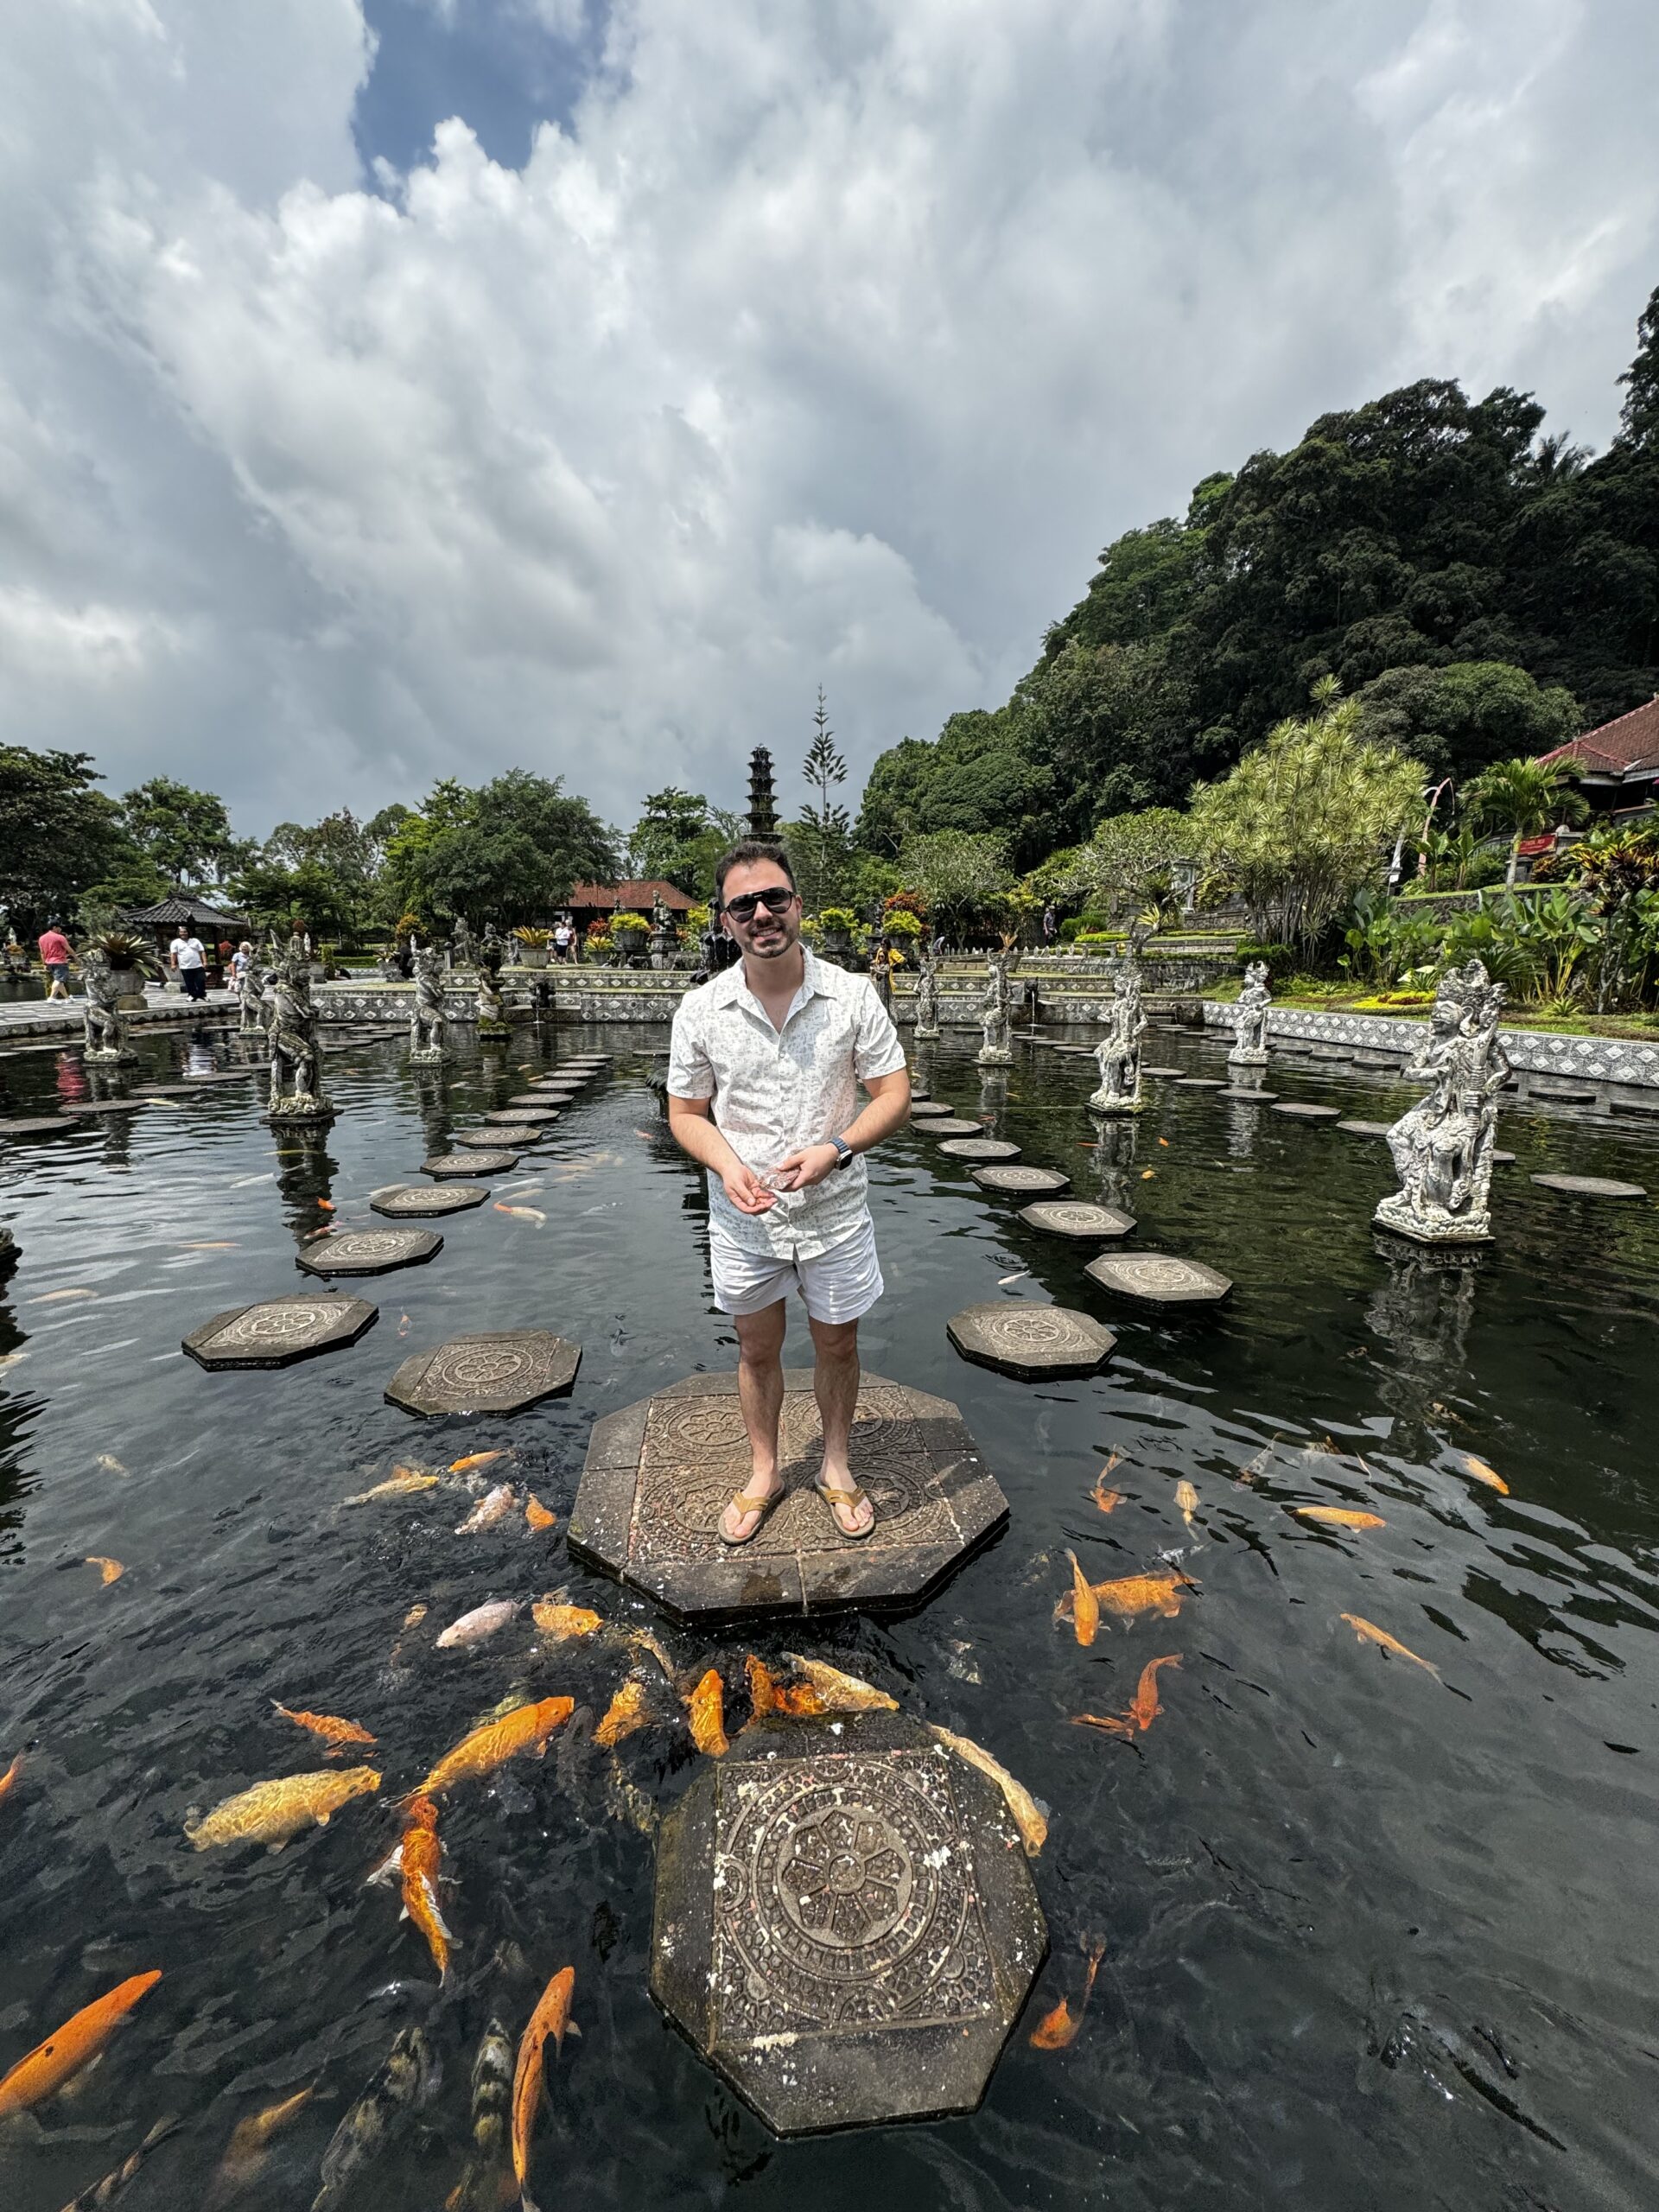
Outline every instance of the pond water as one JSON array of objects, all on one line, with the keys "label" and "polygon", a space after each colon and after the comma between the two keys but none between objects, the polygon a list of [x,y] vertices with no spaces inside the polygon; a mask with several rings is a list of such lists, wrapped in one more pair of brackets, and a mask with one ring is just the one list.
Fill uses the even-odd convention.
[{"label": "pond water", "polygon": [[[340,1118],[321,1141],[275,1141],[249,1080],[0,1148],[0,1212],[22,1253],[0,1294],[0,1763],[24,1755],[0,1813],[0,2070],[124,1975],[165,1971],[82,2090],[0,2131],[0,2198],[11,2212],[52,2212],[121,2161],[162,2113],[180,2118],[122,2197],[130,2209],[199,2203],[238,2120],[316,2083],[239,2204],[308,2206],[327,2138],[407,2020],[423,2022],[445,2069],[425,2126],[365,2171],[354,2206],[442,2205],[461,2172],[474,2050],[492,2012],[516,2036],[548,1976],[570,1964],[582,2035],[558,2060],[532,2177],[543,2205],[723,2204],[810,2212],[859,2196],[922,2212],[1043,2206],[1650,2207],[1656,2196],[1654,1983],[1659,1214],[1538,1190],[1528,1171],[1560,1167],[1659,1185],[1655,1136],[1558,1110],[1507,1113],[1491,1251],[1452,1268],[1373,1233],[1369,1214],[1391,1179],[1381,1143],[1160,1081],[1141,1120],[1096,1147],[1084,1109],[1091,1063],[1023,1046],[1014,1070],[984,1080],[963,1051],[920,1048],[918,1082],[1071,1176],[1076,1196],[1126,1195],[1145,1247],[1203,1259],[1236,1281],[1227,1306],[1178,1326],[1114,1307],[1082,1273],[1090,1252],[1038,1234],[913,1131],[874,1163],[873,1200],[889,1294],[863,1332],[870,1368],[957,1402],[1011,1501],[1007,1530],[913,1617],[717,1635],[677,1630],[564,1556],[563,1533],[593,1421],[735,1351],[709,1296],[701,1180],[670,1144],[650,1084],[663,1033],[522,1032],[510,1050],[416,1077],[396,1039],[330,1048]],[[701,1764],[670,1695],[617,1756],[632,1798],[575,1740],[446,1800],[442,1829],[457,1963],[442,1995],[422,1941],[364,1875],[398,1834],[391,1796],[510,1693],[566,1694],[601,1712],[626,1663],[602,1645],[539,1651],[527,1618],[473,1651],[435,1650],[435,1630],[472,1605],[563,1588],[613,1618],[656,1625],[678,1666],[726,1665],[736,1726],[743,1654],[805,1648],[893,1691],[906,1712],[978,1739],[1049,1808],[1051,1838],[1035,1867],[1052,1955],[976,2116],[786,2144],[776,2142],[656,2012],[647,1995],[652,1863],[645,1807],[668,1808]],[[435,1262],[353,1285],[380,1318],[355,1346],[276,1373],[206,1373],[180,1354],[180,1338],[225,1307],[305,1287],[295,1252],[321,1225],[373,1225],[365,1198],[557,1059],[599,1047],[616,1061],[494,1191],[545,1224],[485,1208],[444,1220]],[[415,1421],[381,1398],[397,1361],[448,1334],[550,1325],[585,1346],[575,1394],[510,1420]],[[321,1759],[271,1701],[353,1718],[374,1733],[387,1786],[282,1852],[191,1850],[187,1811]],[[944,1333],[958,1306],[1001,1296],[1081,1306],[1121,1330],[1116,1357],[1096,1378],[1032,1386],[963,1363]],[[560,1527],[459,1536],[460,1489],[343,1508],[403,1460],[430,1467],[499,1446]],[[1177,1618],[1110,1624],[1086,1651],[1053,1617],[1072,1548],[1093,1580],[1175,1564],[1195,1582]],[[1387,1120],[1408,1096],[1386,1077],[1274,1061],[1272,1090]],[[87,1088],[74,1052],[0,1059],[5,1114],[37,1112]],[[1071,1722],[1126,1707],[1145,1661],[1166,1654],[1161,1715],[1132,1745]],[[1100,1942],[1104,1959],[1077,2041],[1056,2052],[1028,2041]],[[207,1034],[144,1039],[140,1081],[230,1053]],[[1166,1032],[1150,1057],[1219,1076],[1219,1044]],[[1298,1521],[1297,1503],[1368,1509],[1386,1525],[1352,1534]],[[1344,1614],[1377,1624],[1439,1673],[1358,1641]],[[1113,1459],[1109,1516],[1090,1492]]]}]

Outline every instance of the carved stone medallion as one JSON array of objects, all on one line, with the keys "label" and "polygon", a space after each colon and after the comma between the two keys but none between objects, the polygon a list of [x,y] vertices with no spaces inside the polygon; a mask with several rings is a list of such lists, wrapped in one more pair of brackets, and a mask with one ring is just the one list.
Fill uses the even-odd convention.
[{"label": "carved stone medallion", "polygon": [[1021,1379],[1038,1380],[1094,1373],[1110,1354],[1116,1342],[1114,1333],[1085,1313],[1007,1299],[969,1306],[950,1318],[946,1332],[956,1350],[969,1360]]},{"label": "carved stone medallion", "polygon": [[1273,1110],[1282,1115],[1305,1120],[1338,1119],[1341,1112],[1340,1108],[1298,1101],[1280,1101],[1274,1104]]},{"label": "carved stone medallion", "polygon": [[881,1713],[820,1722],[763,1723],[746,1732],[721,1762],[709,1763],[665,1821],[659,1839],[651,1984],[652,1995],[702,2055],[779,2134],[790,2134],[974,2109],[1046,1952],[1046,1929],[1015,1828],[995,1785],[903,1716]]},{"label": "carved stone medallion", "polygon": [[653,1597],[678,1619],[747,1617],[913,1605],[1007,1519],[1007,1503],[953,1405],[867,1374],[862,1376],[850,1445],[853,1466],[877,1515],[874,1532],[858,1541],[843,1536],[810,1484],[822,1465],[821,1430],[809,1371],[787,1370],[780,1430],[780,1467],[786,1494],[748,1543],[734,1548],[722,1542],[717,1524],[727,1501],[749,1480],[750,1461],[734,1373],[697,1376],[600,1421],[594,1430],[568,1534],[571,1554]]},{"label": "carved stone medallion", "polygon": [[518,1330],[456,1338],[403,1362],[384,1393],[388,1401],[412,1413],[427,1415],[467,1413],[510,1414],[571,1389],[582,1357],[581,1346],[545,1330]]},{"label": "carved stone medallion", "polygon": [[983,1161],[1003,1161],[1018,1159],[1021,1147],[1011,1142],[980,1135],[972,1137],[953,1139],[941,1143],[940,1153],[955,1158]]},{"label": "carved stone medallion", "polygon": [[458,1147],[487,1152],[500,1147],[526,1147],[541,1139],[543,1133],[537,1125],[515,1122],[505,1127],[488,1127],[455,1132],[453,1141]]},{"label": "carved stone medallion", "polygon": [[1090,1201],[1062,1200],[1033,1204],[1020,1209],[1019,1217],[1037,1229],[1073,1239],[1096,1241],[1112,1239],[1131,1233],[1137,1224],[1131,1217],[1114,1208]]},{"label": "carved stone medallion", "polygon": [[292,1295],[224,1312],[182,1339],[182,1350],[205,1368],[276,1368],[354,1343],[378,1319],[378,1307],[358,1299],[319,1293]]},{"label": "carved stone medallion", "polygon": [[972,1171],[973,1179],[984,1188],[999,1192],[1036,1193],[1055,1193],[1069,1188],[1071,1179],[1056,1170],[1021,1164],[983,1166]]},{"label": "carved stone medallion", "polygon": [[371,1193],[369,1202],[372,1211],[391,1218],[438,1217],[482,1205],[491,1194],[486,1185],[453,1183],[441,1188],[402,1185],[385,1185]]},{"label": "carved stone medallion", "polygon": [[417,1230],[343,1230],[305,1246],[296,1262],[304,1271],[321,1276],[375,1274],[429,1261],[442,1249],[443,1238],[434,1232]]},{"label": "carved stone medallion", "polygon": [[956,1138],[975,1136],[982,1133],[982,1124],[978,1122],[952,1116],[927,1117],[917,1126],[922,1134],[933,1138]]},{"label": "carved stone medallion", "polygon": [[1135,1301],[1161,1307],[1217,1303],[1230,1295],[1233,1287],[1231,1280],[1203,1264],[1168,1255],[1116,1253],[1102,1255],[1089,1262],[1084,1271],[1105,1289]]},{"label": "carved stone medallion", "polygon": [[476,1174],[506,1172],[518,1164],[518,1154],[512,1150],[464,1149],[455,1153],[431,1155],[421,1162],[421,1172],[436,1178],[459,1178]]},{"label": "carved stone medallion", "polygon": [[1537,1185],[1562,1193],[1614,1199],[1639,1199],[1647,1197],[1646,1186],[1630,1182],[1590,1176],[1546,1173],[1532,1174],[1530,1180]]}]

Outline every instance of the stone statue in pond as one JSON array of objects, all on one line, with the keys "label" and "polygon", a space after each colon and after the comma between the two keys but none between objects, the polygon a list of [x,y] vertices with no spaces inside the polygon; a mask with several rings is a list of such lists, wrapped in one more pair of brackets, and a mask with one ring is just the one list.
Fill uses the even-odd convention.
[{"label": "stone statue in pond", "polygon": [[311,998],[309,965],[302,944],[295,938],[270,976],[267,993],[270,1077],[268,1119],[273,1123],[315,1124],[332,1121],[335,1112],[323,1088],[316,1016]]},{"label": "stone statue in pond", "polygon": [[415,995],[410,1014],[410,1058],[414,1064],[432,1065],[442,1063],[445,1057],[443,1046],[445,1016],[442,971],[435,946],[415,949],[413,955]]},{"label": "stone statue in pond", "polygon": [[938,961],[931,944],[921,955],[917,988],[914,1036],[918,1040],[936,1040],[940,1037],[939,1007]]},{"label": "stone statue in pond", "polygon": [[263,1036],[265,1025],[264,994],[270,972],[261,969],[251,957],[236,979],[238,1039]]},{"label": "stone statue in pond", "polygon": [[499,1036],[511,1033],[499,980],[503,959],[503,947],[487,936],[478,957],[479,978],[477,1005],[478,1027],[480,1036]]},{"label": "stone statue in pond", "polygon": [[86,994],[84,1020],[84,1059],[89,1064],[107,1066],[133,1063],[138,1056],[129,1046],[126,1024],[118,1008],[119,986],[103,950],[92,946],[84,954],[82,962]]},{"label": "stone statue in pond", "polygon": [[1427,1036],[1406,1072],[1428,1079],[1431,1088],[1390,1129],[1387,1140],[1402,1188],[1381,1202],[1374,1217],[1377,1224],[1425,1243],[1474,1243],[1491,1239],[1490,1190],[1497,1117],[1497,1098],[1511,1070],[1497,1037],[1505,990],[1493,982],[1478,958],[1452,970],[1440,982]]},{"label": "stone statue in pond", "polygon": [[1098,1115],[1133,1114],[1141,1110],[1141,1038],[1147,1025],[1141,1006],[1141,989],[1138,966],[1132,957],[1125,957],[1116,962],[1113,999],[1108,1009],[1106,1034],[1094,1049],[1101,1083],[1089,1102],[1090,1112]]},{"label": "stone statue in pond", "polygon": [[464,916],[457,916],[451,935],[451,965],[456,969],[473,966],[475,957],[474,947],[470,928]]},{"label": "stone statue in pond", "polygon": [[1008,972],[1013,950],[1005,947],[1002,951],[988,953],[988,987],[979,1018],[984,1041],[976,1060],[979,1065],[997,1065],[1011,1064],[1014,1057],[1012,1045],[1012,999]]},{"label": "stone statue in pond", "polygon": [[1258,960],[1249,963],[1243,988],[1234,1010],[1235,1046],[1228,1056],[1228,1065],[1235,1066],[1264,1067],[1268,1060],[1267,1037],[1271,998],[1267,964]]}]

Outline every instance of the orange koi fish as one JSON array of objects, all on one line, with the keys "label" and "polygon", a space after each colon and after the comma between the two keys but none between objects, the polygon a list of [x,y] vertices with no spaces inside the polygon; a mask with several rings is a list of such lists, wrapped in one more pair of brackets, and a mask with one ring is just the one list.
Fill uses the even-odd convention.
[{"label": "orange koi fish", "polygon": [[[1092,1586],[1093,1595],[1101,1606],[1128,1620],[1143,1612],[1154,1611],[1169,1618],[1178,1615],[1185,1589],[1192,1586],[1190,1578],[1173,1573],[1139,1575],[1114,1579]],[[1056,1610],[1056,1619],[1071,1619],[1075,1594],[1069,1591],[1063,1595]]]},{"label": "orange koi fish", "polygon": [[1369,1529],[1384,1527],[1386,1523],[1382,1516],[1369,1511],[1315,1505],[1295,1506],[1291,1510],[1297,1516],[1317,1524],[1353,1529]]},{"label": "orange koi fish", "polygon": [[0,1776],[0,1798],[3,1798],[14,1786],[23,1763],[21,1752],[14,1757],[3,1774]]},{"label": "orange koi fish", "polygon": [[430,1798],[417,1794],[406,1807],[407,1822],[402,1841],[400,1868],[404,1913],[423,1935],[443,1983],[447,1979],[450,1944],[455,1941],[443,1922],[438,1902],[438,1885],[442,1852],[437,1833],[437,1808]]},{"label": "orange koi fish", "polygon": [[1040,2020],[1028,2039],[1032,2047],[1042,2050],[1061,2050],[1071,2046],[1079,2030],[1103,1955],[1104,1944],[1097,1944],[1088,1952],[1084,1991],[1075,2014],[1064,1998]]},{"label": "orange koi fish", "polygon": [[730,1749],[723,1725],[723,1687],[717,1669],[709,1669],[686,1700],[692,1736],[698,1749],[709,1756],[721,1757]]},{"label": "orange koi fish", "polygon": [[1506,1496],[1510,1494],[1510,1487],[1497,1472],[1483,1460],[1472,1454],[1466,1452],[1461,1455],[1465,1471],[1471,1476]]},{"label": "orange koi fish", "polygon": [[[757,1720],[772,1715],[783,1717],[817,1717],[832,1709],[811,1682],[780,1685],[761,1662],[751,1653],[746,1662],[752,1706],[752,1719]],[[882,1694],[859,1685],[872,1700]],[[849,1684],[854,1679],[843,1677]]]},{"label": "orange koi fish", "polygon": [[454,1474],[461,1474],[477,1471],[510,1455],[505,1447],[474,1453],[460,1458],[450,1465],[448,1471]]},{"label": "orange koi fish", "polygon": [[1360,1617],[1344,1612],[1340,1615],[1341,1619],[1352,1627],[1361,1643],[1371,1643],[1385,1652],[1402,1657],[1439,1678],[1438,1668],[1413,1652],[1388,1632]]},{"label": "orange koi fish", "polygon": [[512,2094],[512,2149],[514,2176],[519,2186],[524,2212],[535,2212],[526,2187],[531,2130],[544,2083],[544,2045],[550,2036],[561,2053],[564,2034],[579,2032],[569,2018],[569,2006],[574,1986],[574,1968],[564,1967],[551,1979],[537,2004],[520,2042],[514,2074]]},{"label": "orange koi fish", "polygon": [[315,2082],[280,2102],[248,2116],[237,2124],[214,2175],[207,2202],[210,2208],[223,2205],[251,2184],[267,2162],[270,2139],[297,2115],[315,2094]]},{"label": "orange koi fish", "polygon": [[575,1701],[568,1696],[555,1696],[524,1705],[471,1732],[440,1759],[419,1783],[413,1796],[434,1796],[463,1780],[480,1778],[493,1771],[512,1757],[527,1750],[543,1757],[550,1734],[570,1717]]},{"label": "orange koi fish", "polygon": [[535,1600],[531,1610],[537,1627],[544,1635],[558,1642],[582,1639],[592,1635],[604,1625],[603,1618],[591,1609],[563,1602],[559,1597],[550,1596]]},{"label": "orange koi fish", "polygon": [[1149,1168],[1141,1173],[1141,1179],[1154,1179],[1158,1171]]},{"label": "orange koi fish", "polygon": [[1097,1477],[1090,1495],[1102,1514],[1110,1514],[1122,1501],[1122,1493],[1116,1490],[1106,1488],[1106,1478],[1113,1470],[1117,1463],[1117,1456],[1115,1452],[1111,1459]]},{"label": "orange koi fish", "polygon": [[318,1736],[333,1747],[338,1748],[351,1745],[374,1745],[378,1739],[353,1721],[336,1716],[290,1709],[273,1700],[273,1709],[282,1717]]},{"label": "orange koi fish", "polygon": [[318,1210],[331,1212],[337,1210],[334,1202],[327,1198],[319,1198],[315,1202]]},{"label": "orange koi fish", "polygon": [[898,1701],[887,1693],[823,1662],[792,1652],[786,1655],[795,1667],[808,1678],[806,1683],[780,1689],[785,1708],[797,1717],[810,1717],[820,1712],[852,1713],[868,1711],[898,1711]]},{"label": "orange koi fish", "polygon": [[89,1555],[83,1563],[97,1567],[100,1571],[102,1586],[106,1587],[119,1580],[125,1571],[124,1564],[118,1560],[104,1555]]},{"label": "orange koi fish", "polygon": [[1163,1709],[1157,1694],[1157,1674],[1164,1666],[1180,1664],[1179,1655],[1166,1655],[1149,1661],[1141,1671],[1135,1696],[1122,1716],[1081,1714],[1073,1717],[1073,1725],[1086,1725],[1130,1739],[1138,1732],[1146,1733]]},{"label": "orange koi fish", "polygon": [[1077,1644],[1085,1647],[1091,1645],[1098,1631],[1100,1622],[1100,1608],[1094,1590],[1085,1577],[1074,1553],[1068,1551],[1066,1555],[1071,1563],[1073,1582],[1071,1618]]},{"label": "orange koi fish", "polygon": [[1178,1484],[1176,1492],[1176,1503],[1187,1526],[1191,1529],[1198,1502],[1197,1489],[1190,1480],[1183,1478]]},{"label": "orange koi fish", "polygon": [[103,2051],[113,2033],[162,1975],[158,1968],[131,1976],[76,2013],[54,2033],[17,2062],[0,2081],[0,2120],[28,2108],[56,2092]]},{"label": "orange koi fish", "polygon": [[550,1529],[556,1526],[557,1516],[543,1504],[532,1492],[526,1496],[525,1510],[525,1520],[530,1531],[538,1531]]},{"label": "orange koi fish", "polygon": [[636,1677],[628,1677],[619,1688],[596,1729],[594,1740],[601,1748],[611,1749],[648,1721],[644,1686]]}]

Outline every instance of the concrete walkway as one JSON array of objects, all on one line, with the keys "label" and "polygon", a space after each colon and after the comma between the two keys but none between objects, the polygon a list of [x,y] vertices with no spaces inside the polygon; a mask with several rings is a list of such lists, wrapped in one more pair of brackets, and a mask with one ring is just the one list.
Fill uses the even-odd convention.
[{"label": "concrete walkway", "polygon": [[[86,999],[80,995],[63,1002],[43,1000],[7,1000],[0,1003],[0,1042],[15,1038],[79,1036],[84,1028]],[[205,1011],[236,1008],[236,995],[228,989],[209,990],[206,1001],[194,1005],[180,991],[169,991],[156,983],[145,986],[145,1007],[129,1011],[126,1017],[134,1025],[170,1024],[200,1019]]]}]

